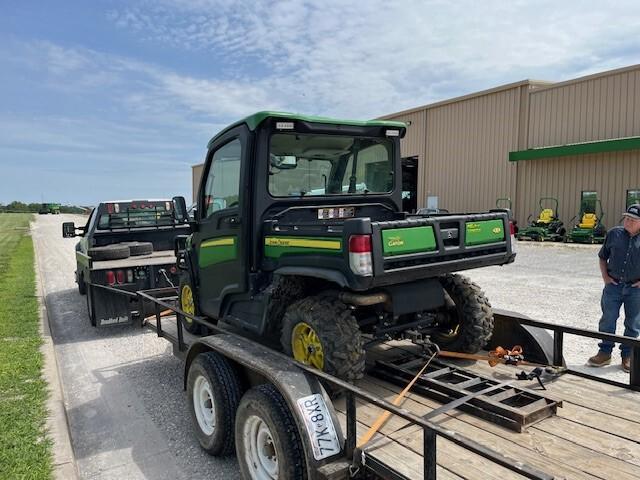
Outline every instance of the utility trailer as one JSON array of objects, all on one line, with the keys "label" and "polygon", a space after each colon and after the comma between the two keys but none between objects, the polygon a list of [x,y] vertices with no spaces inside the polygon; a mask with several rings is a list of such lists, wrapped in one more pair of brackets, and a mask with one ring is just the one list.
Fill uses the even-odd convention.
[{"label": "utility trailer", "polygon": [[[629,385],[600,378],[567,367],[559,370],[562,374],[543,379],[544,391],[529,371],[528,380],[517,380],[513,366],[502,365],[492,368],[485,362],[453,361],[433,363],[418,378],[400,407],[391,403],[409,382],[404,368],[389,368],[389,364],[426,363],[422,350],[412,343],[395,341],[377,345],[368,352],[366,375],[354,385],[301,363],[231,329],[178,309],[176,288],[137,291],[138,301],[153,304],[156,312],[144,320],[144,324],[172,343],[174,354],[185,362],[183,381],[195,430],[201,446],[213,455],[237,454],[243,478],[317,479],[362,478],[406,479],[410,478],[479,479],[504,477],[537,479],[640,478],[640,392],[640,340],[540,322],[509,312],[496,312],[496,335],[503,341],[521,341],[537,361],[562,366],[565,335],[576,335],[624,342],[634,346]],[[487,407],[491,402],[538,412],[526,425]],[[359,442],[386,410],[392,417],[363,446]],[[184,316],[207,330],[207,335],[196,337],[183,329]],[[438,384],[448,384],[449,395],[444,395]],[[330,397],[326,390],[342,393]]]}]

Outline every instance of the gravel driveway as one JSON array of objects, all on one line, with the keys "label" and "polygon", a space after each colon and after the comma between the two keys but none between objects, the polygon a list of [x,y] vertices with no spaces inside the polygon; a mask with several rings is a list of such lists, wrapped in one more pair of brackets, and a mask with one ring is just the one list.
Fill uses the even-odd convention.
[{"label": "gravel driveway", "polygon": [[76,239],[63,239],[60,234],[62,221],[75,221],[78,226],[87,222],[85,217],[66,215],[39,215],[33,227],[33,233],[38,265],[42,279],[70,428],[74,452],[81,478],[102,479],[191,479],[218,478],[228,480],[240,478],[235,458],[221,460],[209,456],[201,450],[193,434],[182,385],[182,363],[172,355],[169,343],[149,331],[134,327],[92,328],[87,319],[85,297],[79,294],[74,280]]},{"label": "gravel driveway", "polygon": [[[79,295],[74,279],[75,262],[74,247],[77,240],[60,238],[62,221],[74,221],[81,226],[85,221],[84,217],[66,215],[52,216],[37,216],[33,231],[38,264],[44,288],[76,460],[81,477],[101,479],[142,478],[162,479],[239,478],[236,459],[214,459],[201,451],[193,435],[182,386],[182,363],[171,355],[170,344],[149,331],[133,327],[91,328],[86,315],[85,297]],[[596,258],[597,246],[518,243],[517,263],[503,267],[490,267],[465,273],[483,287],[494,307],[520,312],[535,319],[593,329],[597,328],[601,282]],[[567,336],[565,342],[567,361],[573,367],[583,366],[586,358],[596,352],[596,341]],[[621,372],[617,356],[615,364],[600,370],[584,368],[621,381],[628,381],[628,375]]]}]

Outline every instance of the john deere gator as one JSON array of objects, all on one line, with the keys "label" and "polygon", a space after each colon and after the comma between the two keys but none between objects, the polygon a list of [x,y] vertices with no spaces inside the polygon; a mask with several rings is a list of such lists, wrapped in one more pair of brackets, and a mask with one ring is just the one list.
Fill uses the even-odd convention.
[{"label": "john deere gator", "polygon": [[[182,310],[207,317],[212,323],[223,321],[267,342],[277,340],[283,350],[298,360],[350,381],[362,376],[366,349],[384,340],[404,338],[419,342],[429,339],[444,348],[474,353],[483,347],[493,332],[493,313],[481,288],[456,271],[514,262],[507,209],[475,213],[419,215],[402,212],[402,182],[400,140],[405,134],[405,124],[396,122],[339,120],[275,112],[260,112],[230,125],[210,140],[198,196],[195,219],[188,218],[184,198],[174,198],[178,218],[191,222],[193,234],[178,239],[178,265],[182,272],[179,296]],[[193,333],[203,333],[199,324],[186,320],[185,327]]]}]

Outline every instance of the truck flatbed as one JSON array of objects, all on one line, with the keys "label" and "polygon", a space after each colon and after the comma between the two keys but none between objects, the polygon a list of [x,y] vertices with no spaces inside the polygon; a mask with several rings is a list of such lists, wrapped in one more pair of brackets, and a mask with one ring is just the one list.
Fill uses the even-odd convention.
[{"label": "truck flatbed", "polygon": [[[544,395],[563,402],[556,415],[543,419],[519,433],[457,409],[447,411],[430,420],[442,427],[470,439],[515,461],[528,465],[557,479],[590,479],[595,478],[640,479],[640,392],[573,375],[559,375],[545,382]],[[421,427],[413,425],[402,429],[408,422],[392,415],[372,441],[373,447],[364,449],[368,457],[392,468],[389,478],[423,478],[423,436]],[[437,441],[437,478],[448,479],[525,478],[440,436]],[[504,365],[493,367],[482,361],[449,360],[444,362],[501,382],[512,381],[523,368]],[[392,359],[409,352],[418,354],[419,348],[408,342],[388,342],[369,350],[369,369],[378,360]],[[368,374],[356,386],[375,396],[391,402],[403,388]],[[380,408],[357,399],[357,438],[361,437],[384,411]],[[418,416],[426,415],[443,404],[411,391],[401,407]],[[161,318],[163,335],[176,344],[178,336],[174,315]],[[347,431],[347,408],[345,396],[333,401],[343,431]],[[516,386],[541,391],[536,380],[518,382]],[[184,331],[183,340],[187,348],[199,338]],[[157,330],[155,317],[146,321],[150,328]]]}]

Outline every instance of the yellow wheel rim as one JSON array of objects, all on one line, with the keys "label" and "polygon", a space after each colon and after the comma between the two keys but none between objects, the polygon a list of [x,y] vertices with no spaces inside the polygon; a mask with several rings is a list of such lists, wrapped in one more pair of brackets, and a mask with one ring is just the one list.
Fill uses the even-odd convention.
[{"label": "yellow wheel rim", "polygon": [[304,322],[297,323],[292,332],[291,342],[294,359],[300,362],[314,367],[323,370],[324,364],[324,355],[321,341],[316,332],[311,326]]},{"label": "yellow wheel rim", "polygon": [[[192,290],[190,285],[184,285],[181,290],[180,301],[181,305],[181,309],[188,314],[195,315],[195,306],[193,294]],[[185,317],[185,321],[189,323],[193,323],[192,319]]]}]

